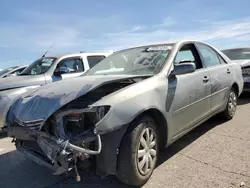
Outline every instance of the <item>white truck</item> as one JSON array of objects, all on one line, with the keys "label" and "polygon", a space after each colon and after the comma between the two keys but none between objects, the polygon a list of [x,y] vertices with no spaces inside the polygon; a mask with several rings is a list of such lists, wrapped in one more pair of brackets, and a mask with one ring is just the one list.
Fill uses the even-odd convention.
[{"label": "white truck", "polygon": [[0,129],[3,128],[4,111],[6,107],[13,99],[19,95],[28,91],[28,90],[36,88],[40,86],[54,82],[79,76],[83,74],[88,70],[97,64],[103,59],[113,53],[112,51],[110,52],[94,52],[90,53],[84,52],[69,54],[50,56],[43,56],[31,64],[26,68],[17,76],[11,77],[7,77],[4,79],[0,79]]}]

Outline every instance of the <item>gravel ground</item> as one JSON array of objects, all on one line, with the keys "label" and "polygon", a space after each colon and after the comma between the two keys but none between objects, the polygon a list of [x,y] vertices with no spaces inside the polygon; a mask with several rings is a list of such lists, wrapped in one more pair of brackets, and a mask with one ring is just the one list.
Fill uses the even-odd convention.
[{"label": "gravel ground", "polygon": [[[161,153],[158,165],[151,178],[144,187],[149,188],[163,187],[190,188],[223,187],[221,188],[239,187],[243,181],[246,187],[250,187],[250,129],[249,125],[250,119],[250,98],[244,97],[239,100],[239,104],[235,118],[231,121],[227,122],[223,122],[215,118],[212,119],[195,129]],[[37,165],[15,150],[10,138],[5,138],[3,135],[0,139],[0,188],[29,188],[33,187],[38,188],[81,188],[86,187],[90,188],[98,187],[102,188],[107,187],[129,187],[119,183],[115,177],[109,177],[102,179],[90,174],[82,172],[82,182],[76,183],[73,178],[61,177],[55,177],[46,169]]]}]

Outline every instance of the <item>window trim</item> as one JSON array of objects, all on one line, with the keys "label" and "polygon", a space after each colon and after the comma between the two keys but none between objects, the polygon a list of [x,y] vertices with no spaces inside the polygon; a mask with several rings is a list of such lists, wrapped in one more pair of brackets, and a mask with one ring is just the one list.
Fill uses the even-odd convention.
[{"label": "window trim", "polygon": [[194,45],[195,48],[197,52],[201,62],[202,68],[194,70],[196,71],[194,72],[205,70],[203,69],[207,67],[203,65],[205,64],[204,63],[199,51],[197,48],[197,47],[195,42],[185,42],[181,44],[177,50],[177,54],[176,52],[175,55],[173,59],[172,65],[174,66],[174,62],[176,58],[178,53],[183,46],[188,45]]},{"label": "window trim", "polygon": [[[228,64],[220,54],[218,54],[219,58],[220,61],[222,65]],[[223,62],[221,62],[222,59]]]},{"label": "window trim", "polygon": [[[220,57],[226,62],[216,50],[210,46],[204,43],[199,42],[195,42],[195,45],[201,59],[204,66],[204,68],[209,68],[218,66],[222,65],[222,63],[219,57]],[[219,64],[212,66],[206,66],[205,61],[201,53],[201,52],[198,47],[198,44],[201,45],[205,46],[211,49],[216,55],[220,63],[221,64]]]}]

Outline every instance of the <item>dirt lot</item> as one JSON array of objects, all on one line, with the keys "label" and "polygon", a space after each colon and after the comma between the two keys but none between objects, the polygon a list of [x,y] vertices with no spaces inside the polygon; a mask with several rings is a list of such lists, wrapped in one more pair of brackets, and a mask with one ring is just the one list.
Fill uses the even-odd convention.
[{"label": "dirt lot", "polygon": [[[239,104],[235,118],[231,121],[225,123],[214,118],[203,124],[185,136],[163,152],[161,154],[158,166],[150,180],[144,187],[148,187],[152,188],[159,187],[193,188],[218,187],[226,188],[231,187],[240,187],[241,182],[245,183],[245,187],[250,187],[250,114],[250,98],[245,97],[240,99]],[[38,166],[18,152],[11,143],[11,139],[7,138],[0,138],[0,188],[27,188],[34,187],[38,188],[42,187],[51,188],[81,188],[85,187],[89,188],[96,187],[128,187],[121,184],[113,177],[109,177],[104,179],[100,179],[94,175],[82,173],[83,177],[81,182],[77,183],[72,179],[64,177],[53,177],[48,170]]]}]

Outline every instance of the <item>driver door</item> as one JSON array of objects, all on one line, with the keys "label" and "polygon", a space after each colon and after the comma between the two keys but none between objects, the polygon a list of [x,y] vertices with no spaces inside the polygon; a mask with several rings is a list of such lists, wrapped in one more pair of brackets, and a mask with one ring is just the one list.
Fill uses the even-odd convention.
[{"label": "driver door", "polygon": [[81,75],[85,72],[85,69],[84,64],[81,57],[72,57],[70,58],[66,58],[60,61],[58,64],[56,69],[58,69],[60,67],[65,67],[69,69],[69,73],[65,73],[58,76],[53,75],[54,78],[53,81],[62,80],[71,78],[80,76]]},{"label": "driver door", "polygon": [[189,60],[195,63],[196,67],[195,72],[182,75],[178,75],[174,77],[168,79],[169,83],[169,87],[168,91],[171,92],[172,90],[173,99],[171,107],[172,115],[172,119],[174,138],[177,137],[187,130],[195,125],[204,118],[211,112],[211,84],[209,78],[210,77],[209,72],[206,68],[203,68],[202,62],[197,50],[194,44],[184,44],[181,48],[177,54],[176,58],[174,63],[177,64],[182,61]]}]

